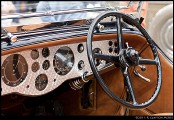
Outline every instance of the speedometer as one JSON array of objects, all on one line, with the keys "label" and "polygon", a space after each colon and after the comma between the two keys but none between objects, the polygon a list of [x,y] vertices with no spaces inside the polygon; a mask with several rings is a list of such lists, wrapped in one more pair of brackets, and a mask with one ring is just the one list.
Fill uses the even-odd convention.
[{"label": "speedometer", "polygon": [[61,75],[65,75],[69,73],[72,68],[74,64],[74,55],[72,51],[69,47],[65,46],[60,48],[56,51],[56,52],[54,56],[53,62],[54,70],[55,70],[57,74]]},{"label": "speedometer", "polygon": [[18,54],[15,54],[8,56],[4,61],[1,68],[1,77],[5,84],[9,85],[10,86],[14,87],[18,85],[26,78],[28,71],[28,65],[25,59],[22,55]]}]

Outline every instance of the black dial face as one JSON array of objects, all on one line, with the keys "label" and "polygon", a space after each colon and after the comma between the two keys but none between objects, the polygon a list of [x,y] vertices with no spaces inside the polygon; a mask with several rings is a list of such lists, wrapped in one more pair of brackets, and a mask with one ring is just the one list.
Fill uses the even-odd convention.
[{"label": "black dial face", "polygon": [[37,49],[33,49],[31,52],[31,57],[34,61],[35,60],[39,57],[39,51]]},{"label": "black dial face", "polygon": [[28,65],[25,59],[22,55],[18,54],[15,54],[8,56],[4,61],[1,68],[1,77],[5,84],[9,85],[10,86],[14,87],[18,85],[26,78],[28,71]]},{"label": "black dial face", "polygon": [[51,54],[50,53],[49,48],[43,48],[42,51],[42,56],[46,58],[47,57]]},{"label": "black dial face", "polygon": [[72,50],[68,47],[64,46],[64,47],[59,48],[56,52],[54,56],[53,62],[54,68],[57,74],[61,75],[65,75],[70,72],[70,71],[72,68],[74,64],[74,56]]},{"label": "black dial face", "polygon": [[45,89],[48,83],[48,79],[46,75],[47,74],[41,74],[36,78],[35,82],[35,86],[37,90],[41,91]]},{"label": "black dial face", "polygon": [[42,65],[42,67],[45,71],[46,70],[50,67],[50,63],[49,60],[45,60]]}]

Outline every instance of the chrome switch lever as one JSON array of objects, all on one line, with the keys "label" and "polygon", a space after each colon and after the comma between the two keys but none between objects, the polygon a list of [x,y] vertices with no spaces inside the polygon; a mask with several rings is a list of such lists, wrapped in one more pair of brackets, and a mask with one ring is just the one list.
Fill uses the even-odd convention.
[{"label": "chrome switch lever", "polygon": [[134,74],[139,77],[146,81],[146,82],[150,82],[150,79],[147,78],[138,73],[138,71],[136,70],[134,70]]},{"label": "chrome switch lever", "polygon": [[146,69],[147,68],[143,65],[137,65],[142,69],[140,70],[145,71]]}]

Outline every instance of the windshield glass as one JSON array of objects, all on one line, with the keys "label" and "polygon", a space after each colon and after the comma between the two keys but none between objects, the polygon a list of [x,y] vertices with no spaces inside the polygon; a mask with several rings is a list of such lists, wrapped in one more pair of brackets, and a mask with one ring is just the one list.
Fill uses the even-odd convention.
[{"label": "windshield glass", "polygon": [[[129,2],[127,1],[121,1],[123,2],[115,1],[1,1],[1,22],[2,26],[24,25],[30,24],[34,24],[50,22],[60,22],[73,20],[90,19],[94,18],[100,13],[104,11],[108,10],[108,8],[117,10],[117,7],[122,6],[127,6]],[[77,10],[76,11],[69,14],[66,13],[73,10]],[[90,9],[93,9],[93,11],[86,11]],[[85,10],[83,11],[79,11],[83,9]],[[59,12],[60,13],[55,13],[55,12]],[[33,15],[35,16],[33,18],[32,14]],[[24,17],[24,16],[28,16],[29,17]],[[64,14],[61,13],[64,12]],[[5,18],[9,17],[8,18],[8,19]],[[13,15],[18,15],[16,16]]]},{"label": "windshield glass", "polygon": [[[13,26],[23,25],[38,24],[42,23],[59,22],[69,21],[74,20],[89,19],[93,19],[99,14],[102,12],[110,10],[115,11],[117,11],[125,13],[133,13],[138,12],[140,16],[144,18],[144,22],[142,24],[144,27],[146,23],[148,28],[148,25],[152,19],[155,13],[157,12],[156,9],[158,10],[159,9],[166,5],[173,3],[172,1],[162,1],[164,2],[156,1],[1,1],[1,25],[2,27]],[[154,7],[154,6],[158,6],[159,7]],[[147,15],[147,19],[146,21],[146,17]]]}]

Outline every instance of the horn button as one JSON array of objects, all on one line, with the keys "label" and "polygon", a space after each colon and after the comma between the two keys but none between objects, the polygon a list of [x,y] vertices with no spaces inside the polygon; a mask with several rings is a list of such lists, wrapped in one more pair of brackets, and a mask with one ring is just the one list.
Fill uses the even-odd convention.
[{"label": "horn button", "polygon": [[139,56],[138,51],[134,50],[136,49],[130,48],[126,48],[128,49],[123,49],[121,52],[120,56],[119,57],[120,62],[123,67],[127,67],[131,66],[138,65],[139,61]]}]

